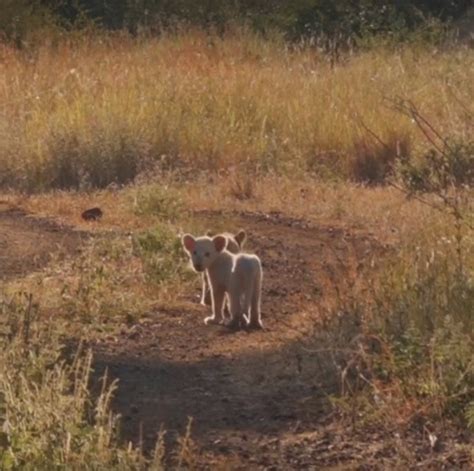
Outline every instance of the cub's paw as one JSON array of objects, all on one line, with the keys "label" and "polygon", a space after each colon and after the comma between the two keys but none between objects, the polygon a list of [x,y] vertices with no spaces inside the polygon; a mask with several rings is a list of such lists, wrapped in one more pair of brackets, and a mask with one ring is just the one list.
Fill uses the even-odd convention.
[{"label": "cub's paw", "polygon": [[204,323],[207,325],[218,325],[222,323],[222,320],[217,318],[213,316],[209,316],[204,319]]},{"label": "cub's paw", "polygon": [[246,324],[246,328],[249,329],[256,330],[260,330],[264,329],[263,325],[261,321],[247,321]]}]

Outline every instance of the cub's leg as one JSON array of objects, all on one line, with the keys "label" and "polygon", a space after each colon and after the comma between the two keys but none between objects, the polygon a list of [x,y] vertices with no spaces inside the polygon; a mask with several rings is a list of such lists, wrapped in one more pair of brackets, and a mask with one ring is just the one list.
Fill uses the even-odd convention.
[{"label": "cub's leg", "polygon": [[209,284],[206,273],[202,273],[202,290],[200,304],[204,306],[212,304]]},{"label": "cub's leg", "polygon": [[229,298],[230,312],[230,319],[225,325],[232,329],[239,329],[243,320],[242,316],[241,303],[240,296],[241,294],[237,286],[231,286],[228,298]]},{"label": "cub's leg", "polygon": [[244,285],[244,289],[241,297],[242,299],[242,311],[243,319],[246,325],[248,325],[250,317],[251,309],[251,305],[253,297],[253,287],[252,280],[247,279]]},{"label": "cub's leg", "polygon": [[260,270],[255,277],[255,282],[253,288],[251,303],[249,320],[247,324],[249,328],[263,329],[263,325],[261,319],[261,296],[262,274]]},{"label": "cub's leg", "polygon": [[231,318],[229,306],[230,306],[230,302],[228,293],[226,293],[225,297],[223,314],[224,322],[225,323],[227,319],[229,319]]},{"label": "cub's leg", "polygon": [[223,308],[225,297],[225,291],[221,288],[215,288],[211,287],[212,314],[212,316],[206,317],[204,321],[206,325],[213,324],[221,324],[223,321]]}]

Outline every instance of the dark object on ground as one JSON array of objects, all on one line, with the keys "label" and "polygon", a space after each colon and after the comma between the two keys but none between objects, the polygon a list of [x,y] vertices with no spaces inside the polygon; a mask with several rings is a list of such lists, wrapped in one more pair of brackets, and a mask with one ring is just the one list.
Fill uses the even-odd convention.
[{"label": "dark object on ground", "polygon": [[91,208],[84,211],[81,216],[84,220],[89,221],[94,221],[98,220],[102,218],[103,214],[102,210],[98,207],[93,207],[95,208]]}]

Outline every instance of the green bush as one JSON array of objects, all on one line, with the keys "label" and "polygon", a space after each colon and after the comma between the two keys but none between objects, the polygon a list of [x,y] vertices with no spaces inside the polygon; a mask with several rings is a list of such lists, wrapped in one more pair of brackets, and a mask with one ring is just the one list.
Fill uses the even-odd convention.
[{"label": "green bush", "polygon": [[471,274],[460,273],[451,253],[428,252],[413,259],[412,264],[395,269],[387,276],[376,299],[376,306],[372,313],[373,328],[381,337],[391,353],[379,358],[384,374],[383,379],[400,381],[407,395],[414,395],[424,400],[428,399],[433,408],[438,408],[438,413],[466,411],[470,401],[474,399],[474,320],[472,316],[472,306],[474,306],[474,279]]},{"label": "green bush", "polygon": [[455,236],[441,238],[434,246],[421,240],[387,263],[384,270],[370,284],[370,296],[338,311],[350,313],[358,318],[356,333],[352,332],[352,341],[346,340],[342,349],[347,352],[343,379],[344,391],[351,390],[352,396],[336,400],[346,410],[362,407],[364,420],[387,420],[387,416],[399,423],[411,423],[414,418],[433,419],[450,418],[472,427],[474,395],[474,318],[471,313],[474,302],[474,259],[469,256],[473,247],[473,238],[464,241],[466,256],[461,270],[457,262]]}]

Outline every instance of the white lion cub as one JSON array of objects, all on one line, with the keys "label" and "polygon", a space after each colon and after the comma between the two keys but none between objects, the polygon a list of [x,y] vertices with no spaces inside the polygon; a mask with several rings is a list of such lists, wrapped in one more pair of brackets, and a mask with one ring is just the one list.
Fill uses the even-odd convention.
[{"label": "white lion cub", "polygon": [[243,253],[234,254],[225,249],[229,241],[224,235],[218,235],[212,238],[206,236],[195,238],[189,234],[185,234],[182,238],[182,244],[191,259],[193,267],[197,272],[205,271],[211,288],[212,316],[205,318],[205,324],[218,324],[223,323],[223,310],[226,294],[229,300],[231,320],[225,325],[232,328],[239,328],[243,323],[252,328],[262,328],[260,307],[261,299],[262,270],[260,259],[255,255]]},{"label": "white lion cub", "polygon": [[[235,235],[231,233],[227,232],[223,232],[219,234],[227,238],[228,241],[226,249],[230,252],[236,254],[240,252],[246,240],[247,235],[245,231],[241,229]],[[209,284],[207,281],[207,277],[204,271],[201,276],[202,276],[202,290],[200,302],[201,305],[211,305],[211,296]],[[214,236],[211,231],[207,231],[206,235],[210,237]]]}]

